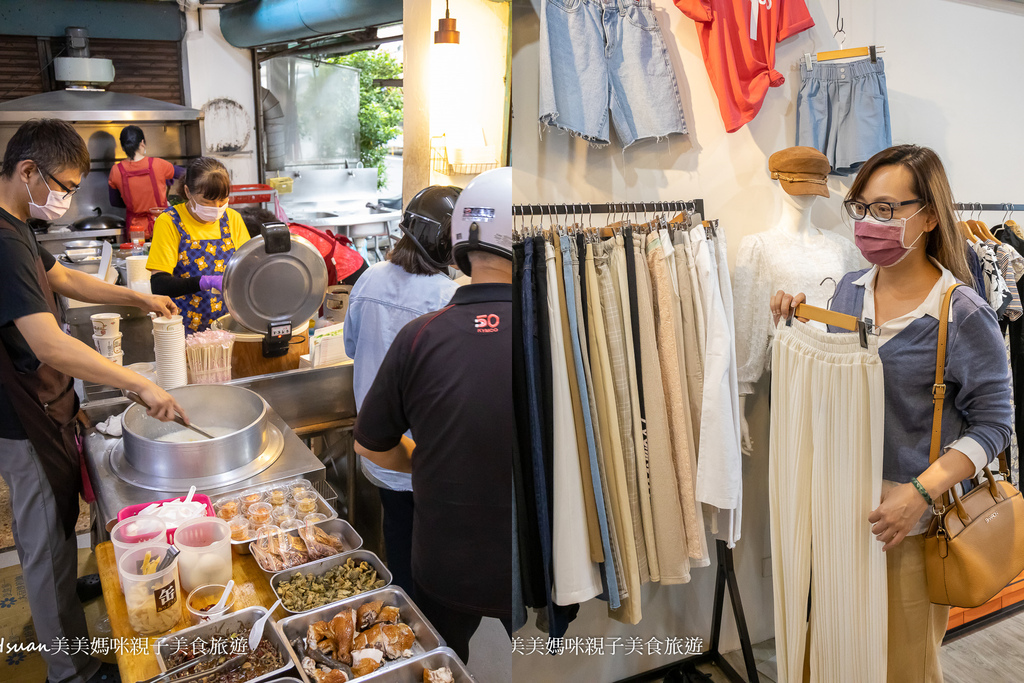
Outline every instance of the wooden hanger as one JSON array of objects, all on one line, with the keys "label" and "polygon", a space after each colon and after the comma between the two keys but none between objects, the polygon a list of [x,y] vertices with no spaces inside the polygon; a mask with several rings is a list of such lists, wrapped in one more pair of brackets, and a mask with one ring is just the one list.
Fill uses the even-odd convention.
[{"label": "wooden hanger", "polygon": [[[867,334],[879,335],[880,329],[870,320],[862,320],[854,316],[805,304],[798,304],[794,310],[794,316],[799,319],[811,320],[843,329],[856,332],[860,335],[860,343],[863,348],[868,348]],[[787,326],[791,325],[792,317],[787,320]]]},{"label": "wooden hanger", "polygon": [[807,70],[812,71],[814,62],[821,62],[869,56],[871,63],[876,63],[878,54],[885,52],[884,46],[869,46],[820,52],[815,54],[807,53],[804,54],[804,59]]},{"label": "wooden hanger", "polygon": [[976,239],[971,229],[965,221],[959,221],[955,224],[960,231],[965,240],[972,243],[976,241]]},{"label": "wooden hanger", "polygon": [[1003,244],[993,235],[985,222],[979,220],[977,222],[981,230],[983,235],[985,235],[986,239],[994,242],[998,245]]}]

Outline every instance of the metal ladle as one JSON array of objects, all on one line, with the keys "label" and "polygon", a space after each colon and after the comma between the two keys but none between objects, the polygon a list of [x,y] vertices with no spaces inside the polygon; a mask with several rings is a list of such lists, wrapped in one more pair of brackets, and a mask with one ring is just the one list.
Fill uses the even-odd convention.
[{"label": "metal ladle", "polygon": [[[214,439],[215,437],[208,433],[185,422],[184,418],[183,418],[175,412],[174,418],[174,422],[187,428],[208,439]],[[129,399],[143,407],[148,411],[152,408],[136,393],[129,390],[126,395]]]}]

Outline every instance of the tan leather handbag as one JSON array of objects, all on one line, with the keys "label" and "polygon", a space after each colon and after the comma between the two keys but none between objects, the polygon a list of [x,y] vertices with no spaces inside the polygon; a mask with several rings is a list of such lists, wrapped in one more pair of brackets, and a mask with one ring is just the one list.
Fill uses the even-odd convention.
[{"label": "tan leather handbag", "polygon": [[[925,536],[926,574],[930,601],[937,604],[968,608],[976,607],[990,600],[1024,569],[1024,497],[1008,480],[1005,454],[999,454],[1000,470],[1005,480],[996,480],[987,465],[975,480],[977,485],[962,497],[953,489],[935,503],[936,516]],[[931,439],[930,462],[934,463],[940,454],[941,417],[946,387],[944,377],[949,311],[952,293],[959,285],[953,285],[944,295],[939,323],[939,335],[935,382],[933,389],[933,425]]]}]

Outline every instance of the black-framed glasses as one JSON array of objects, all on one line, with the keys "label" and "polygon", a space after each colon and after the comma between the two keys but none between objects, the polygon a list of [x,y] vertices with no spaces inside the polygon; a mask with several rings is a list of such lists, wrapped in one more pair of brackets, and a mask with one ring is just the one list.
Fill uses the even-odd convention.
[{"label": "black-framed glasses", "polygon": [[855,220],[860,220],[870,213],[871,216],[878,220],[887,221],[892,219],[895,211],[900,207],[908,205],[918,204],[924,201],[919,198],[914,199],[901,202],[878,202],[866,203],[854,200],[846,200],[843,204],[851,218]]},{"label": "black-framed glasses", "polygon": [[64,191],[63,199],[67,199],[74,195],[80,188],[78,187],[71,189],[66,186],[50,173],[40,167],[37,166],[38,169],[45,177],[50,179],[58,185],[60,189]]}]

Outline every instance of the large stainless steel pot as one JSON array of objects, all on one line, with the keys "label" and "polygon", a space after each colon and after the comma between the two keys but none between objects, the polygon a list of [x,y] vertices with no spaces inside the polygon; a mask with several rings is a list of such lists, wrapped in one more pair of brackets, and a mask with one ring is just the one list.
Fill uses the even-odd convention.
[{"label": "large stainless steel pot", "polygon": [[230,434],[183,444],[156,440],[185,428],[173,423],[161,422],[148,416],[142,406],[134,405],[122,417],[124,457],[133,468],[144,474],[170,479],[200,478],[224,473],[245,466],[260,456],[267,444],[268,434],[268,408],[261,396],[243,387],[216,385],[192,385],[170,391],[195,426],[205,430],[224,428],[233,429]]}]

